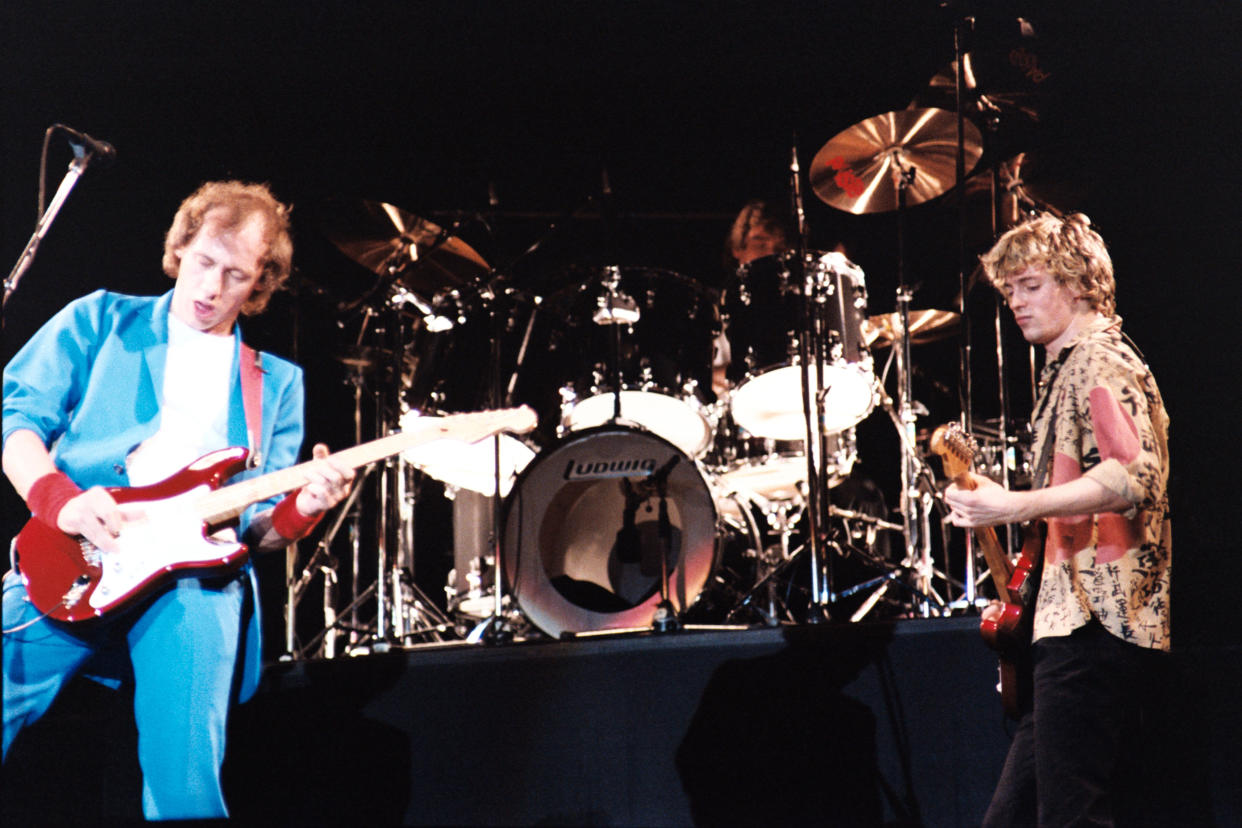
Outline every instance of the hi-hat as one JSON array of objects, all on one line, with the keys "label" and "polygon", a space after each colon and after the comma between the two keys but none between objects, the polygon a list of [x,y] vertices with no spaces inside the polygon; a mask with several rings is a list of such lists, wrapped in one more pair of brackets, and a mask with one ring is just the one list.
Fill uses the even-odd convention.
[{"label": "hi-hat", "polygon": [[[905,204],[914,206],[943,194],[956,185],[957,113],[935,108],[895,110],[869,118],[839,133],[819,150],[810,166],[810,183],[817,195],[830,206],[856,214],[884,212],[897,209],[899,205],[898,183],[905,173]],[[981,137],[978,128],[968,121],[962,123],[966,175],[972,170],[982,154]]]},{"label": "hi-hat", "polygon": [[[909,311],[911,344],[922,344],[935,341],[952,335],[957,331],[960,315],[955,312],[932,309]],[[869,347],[883,347],[901,339],[901,313],[894,312],[872,316],[864,320],[862,327],[863,337]]]},{"label": "hi-hat", "polygon": [[488,263],[467,244],[436,224],[387,203],[363,200],[355,202],[334,202],[326,207],[323,222],[326,235],[345,255],[378,275],[397,273],[405,286],[422,296],[431,297],[443,289],[471,284],[489,271]]}]

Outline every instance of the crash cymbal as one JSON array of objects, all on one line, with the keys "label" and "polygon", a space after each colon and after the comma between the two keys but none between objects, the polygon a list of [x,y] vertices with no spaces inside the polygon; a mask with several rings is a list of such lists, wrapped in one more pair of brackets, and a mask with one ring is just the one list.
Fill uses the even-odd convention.
[{"label": "crash cymbal", "polygon": [[[854,214],[877,213],[897,209],[899,202],[897,183],[901,169],[913,173],[905,194],[906,206],[914,206],[943,194],[954,186],[956,177],[957,129],[958,118],[955,113],[943,109],[925,108],[894,111],[869,118],[839,133],[820,149],[810,165],[810,183],[817,195],[827,204]],[[973,169],[982,152],[979,129],[967,120],[963,125],[966,173]]]},{"label": "crash cymbal", "polygon": [[[960,315],[955,312],[932,309],[914,310],[909,311],[911,340],[912,344],[922,344],[935,341],[952,335],[957,331]],[[901,318],[898,312],[872,316],[864,320],[862,334],[869,347],[885,347],[900,339],[901,333]]]},{"label": "crash cymbal", "polygon": [[336,201],[325,208],[322,222],[327,236],[345,255],[380,276],[396,271],[403,284],[420,295],[430,297],[444,289],[470,284],[487,273],[489,269],[487,262],[467,244],[436,224],[387,203],[363,200],[356,202]]}]

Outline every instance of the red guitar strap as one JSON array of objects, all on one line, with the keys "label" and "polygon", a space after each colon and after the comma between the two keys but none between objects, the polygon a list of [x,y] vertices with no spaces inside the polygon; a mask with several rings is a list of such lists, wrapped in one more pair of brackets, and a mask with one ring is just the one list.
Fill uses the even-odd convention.
[{"label": "red guitar strap", "polygon": [[250,453],[247,462],[252,469],[261,464],[262,407],[262,387],[263,371],[259,354],[244,343],[240,345],[240,374],[244,409]]}]

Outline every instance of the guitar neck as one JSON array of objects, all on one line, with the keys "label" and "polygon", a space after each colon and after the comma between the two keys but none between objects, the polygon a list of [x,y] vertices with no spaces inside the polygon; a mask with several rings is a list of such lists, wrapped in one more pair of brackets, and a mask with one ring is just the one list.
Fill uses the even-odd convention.
[{"label": "guitar neck", "polygon": [[1003,551],[994,527],[976,527],[975,536],[982,551],[997,593],[1003,600],[1008,594],[1008,586],[1012,573],[1013,566]]},{"label": "guitar neck", "polygon": [[[972,476],[973,460],[973,442],[954,422],[935,429],[931,441],[932,450],[942,458],[946,474],[961,488],[974,491],[978,485]],[[1003,599],[1008,595],[1008,585],[1014,568],[1009,558],[1003,551],[994,528],[988,526],[974,528],[974,534],[983,554],[998,595]]]},{"label": "guitar neck", "polygon": [[[334,453],[329,458],[338,465],[356,469],[423,444],[442,439],[450,439],[473,442],[501,431],[524,433],[533,429],[536,421],[534,412],[524,407],[449,416],[432,420],[432,424],[410,431],[403,431]],[[220,524],[237,517],[251,504],[294,490],[310,481],[306,471],[315,461],[308,461],[208,492],[198,504],[203,520],[209,525]]]}]

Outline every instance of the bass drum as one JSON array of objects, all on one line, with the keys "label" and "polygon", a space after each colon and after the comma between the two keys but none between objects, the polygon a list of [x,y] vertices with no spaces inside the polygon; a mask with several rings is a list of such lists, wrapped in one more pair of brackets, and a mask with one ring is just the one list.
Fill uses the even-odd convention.
[{"label": "bass drum", "polygon": [[695,463],[670,442],[648,432],[622,426],[605,426],[576,433],[541,455],[522,473],[505,505],[502,559],[509,591],[531,623],[548,635],[649,626],[661,597],[661,563],[667,544],[670,600],[679,614],[694,603],[714,570],[717,550],[717,515],[710,488]]}]

